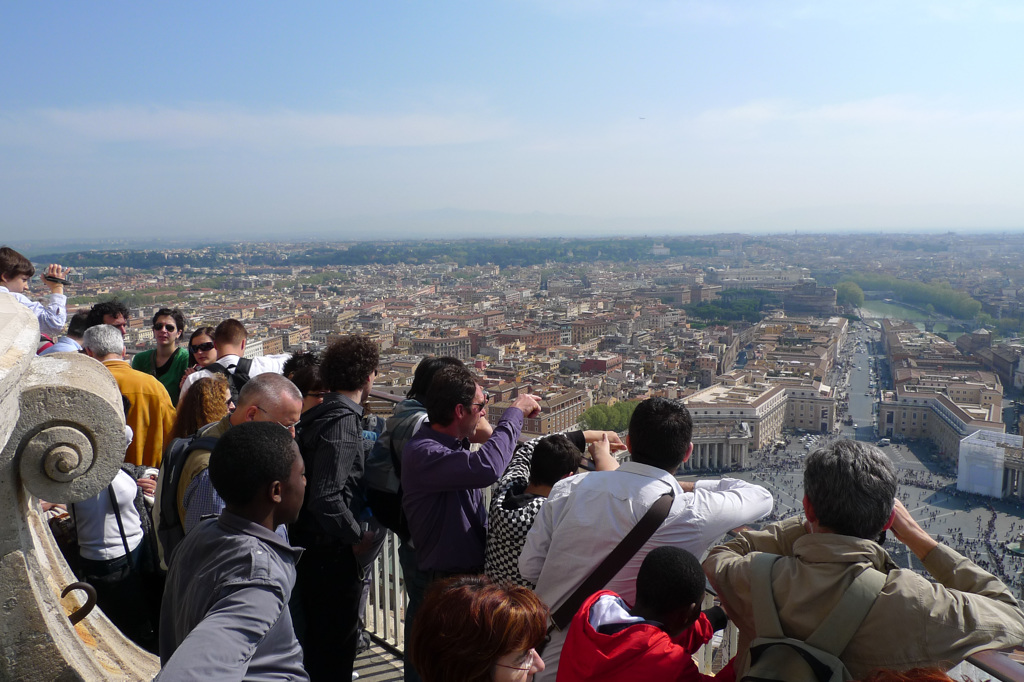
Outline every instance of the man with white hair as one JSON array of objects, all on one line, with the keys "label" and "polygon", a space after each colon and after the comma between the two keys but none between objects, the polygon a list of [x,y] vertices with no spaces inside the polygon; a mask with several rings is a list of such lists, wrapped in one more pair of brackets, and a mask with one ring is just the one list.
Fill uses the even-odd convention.
[{"label": "man with white hair", "polygon": [[102,324],[87,329],[83,335],[82,346],[87,355],[103,363],[112,374],[126,403],[126,423],[134,431],[134,438],[126,451],[125,461],[137,465],[158,468],[175,419],[176,413],[167,390],[155,377],[133,369],[124,359],[126,354],[123,337],[116,327],[106,324]]}]

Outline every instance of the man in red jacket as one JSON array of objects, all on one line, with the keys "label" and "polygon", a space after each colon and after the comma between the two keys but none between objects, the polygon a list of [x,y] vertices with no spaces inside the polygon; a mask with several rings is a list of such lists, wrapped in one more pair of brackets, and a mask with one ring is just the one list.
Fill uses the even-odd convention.
[{"label": "man in red jacket", "polygon": [[701,675],[692,658],[693,653],[710,640],[715,631],[724,627],[728,619],[719,607],[700,612],[705,589],[704,575],[698,560],[690,553],[673,546],[664,546],[652,550],[643,561],[636,580],[636,604],[631,608],[615,593],[607,590],[599,591],[586,600],[573,619],[561,655],[557,677],[557,682],[631,682],[635,680],[669,680],[681,682],[712,680],[734,680],[731,663],[716,676]]}]

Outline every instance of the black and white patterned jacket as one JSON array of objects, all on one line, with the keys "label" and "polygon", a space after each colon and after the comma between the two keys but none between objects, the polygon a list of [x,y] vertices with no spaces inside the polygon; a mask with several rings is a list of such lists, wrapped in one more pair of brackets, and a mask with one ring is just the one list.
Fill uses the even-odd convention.
[{"label": "black and white patterned jacket", "polygon": [[[547,498],[524,493],[529,483],[532,457],[540,436],[518,446],[505,472],[494,488],[489,513],[485,552],[485,574],[496,582],[509,582],[532,588],[536,586],[521,576],[518,567],[518,561],[534,519]],[[587,448],[582,430],[564,433],[582,452]]]}]

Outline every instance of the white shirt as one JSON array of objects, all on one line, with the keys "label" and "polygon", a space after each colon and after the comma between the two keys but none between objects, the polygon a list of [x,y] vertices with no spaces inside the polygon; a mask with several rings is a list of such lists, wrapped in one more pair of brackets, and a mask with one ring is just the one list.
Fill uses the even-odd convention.
[{"label": "white shirt", "polygon": [[[125,555],[124,546],[106,487],[97,496],[71,505],[76,526],[81,556],[86,559],[100,561],[114,559]],[[134,550],[144,538],[139,514],[134,505],[138,484],[125,471],[119,470],[112,483],[129,549]]]},{"label": "white shirt", "polygon": [[[639,521],[658,498],[672,487],[676,496],[667,518],[649,540],[604,588],[619,594],[627,603],[635,602],[635,580],[641,564],[649,551],[657,546],[672,545],[687,550],[699,558],[728,531],[767,515],[773,507],[773,500],[766,488],[737,479],[699,480],[693,493],[685,493],[672,475],[661,469],[635,462],[625,462],[615,471],[580,474],[557,482],[534,522],[518,563],[521,575],[537,585],[535,592],[554,611],[562,604]],[[565,633],[555,631],[544,655],[545,663],[552,657],[551,672],[540,673],[535,680],[554,679]]]},{"label": "white shirt", "polygon": [[[291,354],[283,354],[266,355],[253,358],[249,373],[250,378],[263,373],[271,372],[281,374],[286,361],[291,358]],[[213,376],[213,372],[204,369],[193,373],[186,377],[180,391],[179,403],[191,385],[200,379]],[[240,359],[239,355],[230,354],[219,358],[216,363],[228,369],[234,375],[234,367]]]},{"label": "white shirt", "polygon": [[28,307],[37,318],[41,333],[54,338],[60,333],[66,323],[66,296],[62,294],[50,293],[49,298],[49,304],[45,306],[32,300],[20,293],[10,292],[5,286],[0,286],[0,292],[9,293],[20,303]]}]

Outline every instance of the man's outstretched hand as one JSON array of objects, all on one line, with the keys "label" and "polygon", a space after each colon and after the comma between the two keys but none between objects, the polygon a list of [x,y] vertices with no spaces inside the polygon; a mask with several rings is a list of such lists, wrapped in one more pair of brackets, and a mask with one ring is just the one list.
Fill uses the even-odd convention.
[{"label": "man's outstretched hand", "polygon": [[531,418],[537,416],[541,410],[539,403],[531,394],[523,394],[519,395],[513,402],[511,406],[520,409],[526,418]]}]

